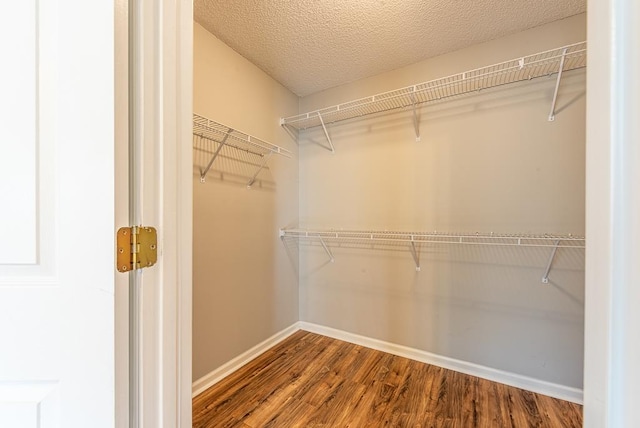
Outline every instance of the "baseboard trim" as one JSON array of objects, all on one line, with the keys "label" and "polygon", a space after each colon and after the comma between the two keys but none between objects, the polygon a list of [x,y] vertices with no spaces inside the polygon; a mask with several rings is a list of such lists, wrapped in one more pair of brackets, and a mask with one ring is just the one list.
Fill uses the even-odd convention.
[{"label": "baseboard trim", "polygon": [[583,393],[581,389],[569,387],[476,364],[439,355],[417,349],[391,343],[316,324],[305,322],[298,322],[297,327],[303,330],[323,335],[388,353],[437,366],[519,388],[568,401],[579,404],[583,404]]},{"label": "baseboard trim", "polygon": [[312,323],[299,321],[272,336],[192,383],[193,398],[218,382],[299,330],[304,330],[407,358],[508,385],[568,401],[579,404],[583,404],[583,393],[581,389],[569,387],[480,365],[435,354],[425,351],[372,338]]},{"label": "baseboard trim", "polygon": [[203,392],[254,359],[282,341],[300,329],[300,323],[297,322],[272,336],[214,370],[192,383],[192,396],[194,397]]}]

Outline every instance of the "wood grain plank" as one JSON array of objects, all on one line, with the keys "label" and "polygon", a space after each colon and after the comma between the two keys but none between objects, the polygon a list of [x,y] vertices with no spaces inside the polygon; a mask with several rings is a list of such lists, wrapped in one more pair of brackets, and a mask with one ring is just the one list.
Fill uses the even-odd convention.
[{"label": "wood grain plank", "polygon": [[328,427],[341,426],[345,426],[340,422],[347,418],[352,408],[356,407],[367,389],[364,385],[348,380],[342,380],[321,403],[317,406],[315,411],[308,416],[305,422],[305,426],[324,426]]},{"label": "wood grain plank", "polygon": [[442,427],[479,428],[513,427],[576,428],[582,425],[582,406],[497,383],[307,332],[299,331],[264,353],[193,400],[194,427],[260,428],[265,427]]},{"label": "wood grain plank", "polygon": [[316,346],[310,346],[300,349],[296,353],[286,354],[282,359],[285,363],[273,367],[268,376],[255,379],[252,383],[253,395],[247,399],[246,404],[233,412],[234,416],[252,426],[261,426],[270,419],[270,414],[278,411],[289,399],[301,385],[307,384],[317,369],[307,361],[322,361],[321,355],[331,355],[321,343]]}]

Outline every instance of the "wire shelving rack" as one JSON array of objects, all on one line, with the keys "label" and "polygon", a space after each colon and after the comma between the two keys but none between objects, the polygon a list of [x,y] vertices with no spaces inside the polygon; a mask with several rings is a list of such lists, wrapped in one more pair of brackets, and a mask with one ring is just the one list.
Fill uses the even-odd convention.
[{"label": "wire shelving rack", "polygon": [[228,126],[212,120],[197,114],[193,114],[193,132],[194,138],[200,138],[214,143],[216,146],[211,158],[205,168],[200,169],[200,181],[204,183],[207,174],[223,148],[227,147],[253,155],[259,158],[258,168],[247,183],[248,189],[254,183],[259,173],[267,164],[268,159],[274,154],[281,155],[288,158],[292,158],[292,153],[286,149]]},{"label": "wire shelving rack", "polygon": [[382,231],[368,230],[329,230],[288,228],[279,230],[281,239],[287,238],[314,241],[318,241],[332,262],[335,260],[330,248],[330,244],[349,243],[392,244],[405,245],[412,254],[416,267],[416,271],[420,271],[420,262],[417,246],[424,244],[443,245],[463,245],[486,246],[515,247],[534,247],[551,248],[551,253],[545,271],[541,279],[542,283],[547,283],[552,264],[558,249],[585,249],[585,238],[580,236],[551,234],[526,234],[464,233],[432,232]]},{"label": "wire shelving rack", "polygon": [[419,126],[416,107],[429,103],[504,85],[557,74],[555,90],[548,119],[552,122],[555,118],[555,107],[562,72],[586,67],[586,42],[573,44],[452,75],[351,101],[293,116],[281,118],[280,123],[283,127],[301,130],[322,126],[332,152],[334,148],[326,126],[331,123],[402,108],[413,107],[413,118],[417,141],[420,140]]}]

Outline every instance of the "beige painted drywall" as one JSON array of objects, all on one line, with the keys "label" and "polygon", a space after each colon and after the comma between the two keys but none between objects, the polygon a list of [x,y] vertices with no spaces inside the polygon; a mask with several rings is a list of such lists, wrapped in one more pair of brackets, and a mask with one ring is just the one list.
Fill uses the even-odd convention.
[{"label": "beige painted drywall", "polygon": [[246,189],[246,183],[254,170],[246,162],[256,162],[240,152],[223,150],[208,175],[205,183],[200,183],[198,169],[209,161],[210,155],[201,151],[208,148],[199,143],[194,151],[194,169],[193,312],[193,379],[198,379],[274,334],[298,321],[298,302],[297,253],[295,249],[287,251],[279,239],[278,227],[298,222],[298,182],[297,145],[279,125],[279,116],[297,114],[298,98],[198,25],[194,23],[194,112],[293,151],[293,159],[272,156],[268,170],[262,171],[252,189]]},{"label": "beige painted drywall", "polygon": [[[415,142],[411,111],[397,112],[328,126],[337,153],[332,154],[318,145],[326,143],[321,129],[307,130],[300,135],[300,227],[359,229],[514,233],[563,233],[584,234],[585,182],[585,71],[567,73],[560,88],[555,122],[547,120],[556,79],[543,79],[495,89],[420,109],[421,142]],[[439,246],[421,249],[421,272],[416,272],[408,249],[378,251],[367,248],[333,248],[335,262],[331,264],[320,246],[300,246],[300,320],[311,322],[567,386],[582,388],[584,292],[584,250],[559,250],[547,285],[540,283],[550,249]],[[585,14],[577,16],[425,61],[404,68],[302,98],[300,113],[318,108],[585,40]]]}]

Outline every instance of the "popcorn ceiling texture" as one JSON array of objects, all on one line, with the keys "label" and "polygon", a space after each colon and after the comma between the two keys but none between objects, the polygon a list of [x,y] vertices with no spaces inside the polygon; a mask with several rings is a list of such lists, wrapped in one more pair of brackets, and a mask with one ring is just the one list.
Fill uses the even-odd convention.
[{"label": "popcorn ceiling texture", "polygon": [[219,39],[299,96],[303,96],[346,83],[402,67],[438,55],[581,13],[586,10],[585,0],[241,0],[194,0],[195,20]]}]

